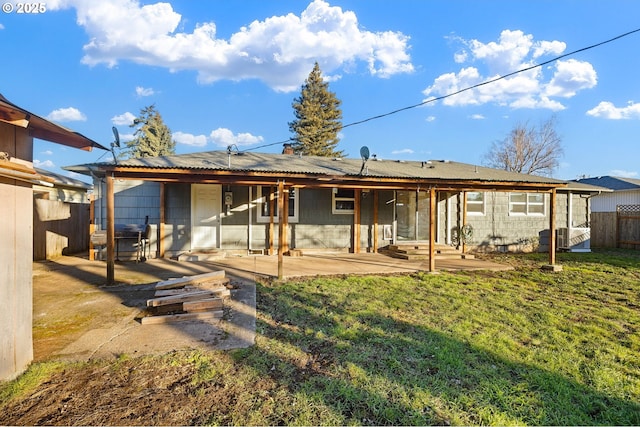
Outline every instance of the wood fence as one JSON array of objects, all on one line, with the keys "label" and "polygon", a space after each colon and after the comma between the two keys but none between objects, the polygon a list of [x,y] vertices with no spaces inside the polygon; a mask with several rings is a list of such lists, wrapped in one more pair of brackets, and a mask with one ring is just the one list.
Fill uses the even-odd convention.
[{"label": "wood fence", "polygon": [[598,248],[621,248],[640,249],[640,205],[618,205],[616,212],[593,212],[591,215],[591,247]]},{"label": "wood fence", "polygon": [[59,256],[87,251],[89,244],[89,225],[90,221],[89,204],[81,203],[72,203],[43,199],[34,199],[33,234],[33,260],[39,260],[52,259]]}]

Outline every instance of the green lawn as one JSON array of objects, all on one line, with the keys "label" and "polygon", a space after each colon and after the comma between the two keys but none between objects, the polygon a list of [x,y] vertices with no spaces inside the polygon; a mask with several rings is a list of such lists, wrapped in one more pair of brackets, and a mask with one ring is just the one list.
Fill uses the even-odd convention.
[{"label": "green lawn", "polygon": [[[558,254],[558,261],[565,269],[556,273],[540,271],[547,255],[500,256],[492,259],[516,266],[514,271],[449,273],[390,276],[316,278],[303,281],[258,284],[257,342],[253,348],[228,352],[195,352],[123,360],[109,369],[116,370],[182,370],[184,380],[172,393],[183,393],[198,410],[186,411],[181,424],[409,425],[441,424],[448,425],[640,425],[640,251],[600,251],[588,254]],[[64,366],[66,377],[87,369],[106,369],[93,364]],[[8,406],[23,397],[3,386],[0,396]],[[164,421],[150,416],[140,421],[152,424]]]}]

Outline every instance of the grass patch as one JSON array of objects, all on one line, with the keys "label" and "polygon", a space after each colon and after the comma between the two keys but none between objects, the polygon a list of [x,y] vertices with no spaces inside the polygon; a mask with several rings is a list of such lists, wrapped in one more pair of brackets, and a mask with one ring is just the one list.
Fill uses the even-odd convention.
[{"label": "grass patch", "polygon": [[[157,357],[121,357],[115,363],[100,362],[65,366],[64,373],[57,368],[39,374],[40,364],[33,366],[24,377],[36,377],[31,386],[20,386],[21,392],[7,392],[14,382],[1,386],[0,396],[0,424],[85,424],[348,425],[640,425],[640,253],[631,251],[604,251],[587,254],[558,254],[563,272],[542,272],[539,267],[547,262],[544,255],[499,255],[494,260],[515,265],[515,270],[388,276],[320,278],[291,282],[258,284],[257,338],[255,347],[227,352],[177,352]],[[68,406],[60,413],[66,395]]]}]

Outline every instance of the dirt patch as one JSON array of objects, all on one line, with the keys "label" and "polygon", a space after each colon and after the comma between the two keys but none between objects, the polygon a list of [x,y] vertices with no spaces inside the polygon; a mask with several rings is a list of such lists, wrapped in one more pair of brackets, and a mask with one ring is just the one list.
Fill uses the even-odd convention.
[{"label": "dirt patch", "polygon": [[99,261],[90,261],[85,257],[61,257],[51,261],[34,263],[33,285],[34,289],[34,361],[42,361],[51,359],[84,360],[92,358],[112,358],[124,354],[140,355],[165,353],[173,350],[194,348],[223,349],[241,347],[253,344],[251,334],[255,329],[255,283],[245,279],[229,276],[233,285],[232,296],[225,305],[225,318],[221,321],[217,319],[166,325],[142,325],[137,320],[145,314],[147,300],[153,296],[152,285],[158,281],[210,272],[221,268],[204,262],[180,262],[162,259],[153,259],[143,263],[129,262],[116,263],[115,273],[116,285],[106,286],[106,263]]},{"label": "dirt patch", "polygon": [[[226,387],[213,381],[199,384],[193,381],[197,376],[198,365],[192,364],[170,364],[171,355],[146,359],[119,360],[116,364],[98,361],[77,368],[73,367],[55,374],[38,388],[37,392],[24,399],[9,404],[0,415],[0,424],[5,425],[200,425],[207,424],[215,407],[221,408],[231,403],[243,391],[237,386]],[[276,386],[271,383],[264,385],[266,392]]]}]

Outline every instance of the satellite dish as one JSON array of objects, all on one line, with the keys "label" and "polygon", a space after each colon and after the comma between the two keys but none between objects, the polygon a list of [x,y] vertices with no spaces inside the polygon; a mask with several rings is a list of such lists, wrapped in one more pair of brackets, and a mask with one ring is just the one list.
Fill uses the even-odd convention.
[{"label": "satellite dish", "polygon": [[367,146],[363,146],[360,150],[360,154],[363,160],[366,161],[369,159],[370,153],[369,149]]},{"label": "satellite dish", "polygon": [[116,127],[114,126],[113,125],[112,129],[114,136],[115,140],[113,144],[117,147],[120,148],[120,140],[118,131]]}]

